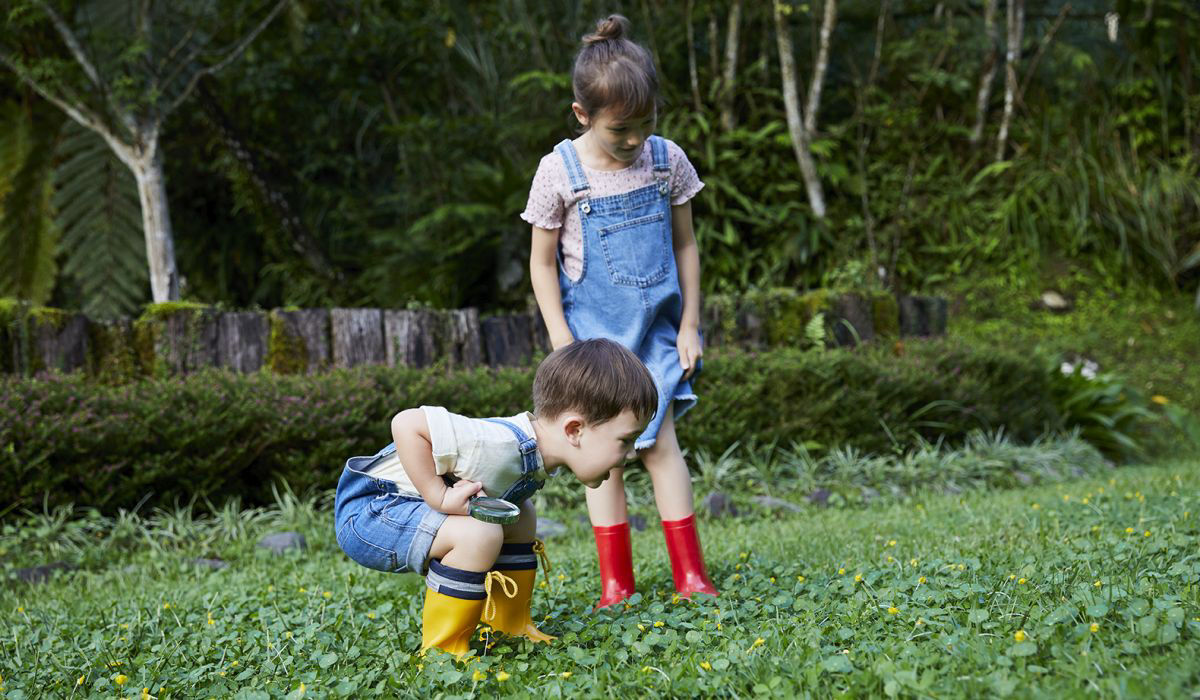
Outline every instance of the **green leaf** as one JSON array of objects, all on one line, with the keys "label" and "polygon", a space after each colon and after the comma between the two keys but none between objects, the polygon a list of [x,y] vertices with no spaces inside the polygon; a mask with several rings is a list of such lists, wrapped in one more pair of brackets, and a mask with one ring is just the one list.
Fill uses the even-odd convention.
[{"label": "green leaf", "polygon": [[832,673],[849,673],[854,671],[854,667],[847,655],[842,654],[838,654],[827,658],[822,662],[822,668],[826,671]]},{"label": "green leaf", "polygon": [[1032,655],[1037,652],[1037,646],[1035,642],[1029,640],[1017,643],[1009,651],[1010,655],[1017,657],[1026,657]]}]

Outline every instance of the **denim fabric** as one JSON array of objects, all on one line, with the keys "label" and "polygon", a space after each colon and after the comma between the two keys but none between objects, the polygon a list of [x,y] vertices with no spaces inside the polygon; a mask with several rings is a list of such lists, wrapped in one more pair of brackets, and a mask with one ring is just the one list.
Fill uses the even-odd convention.
[{"label": "denim fabric", "polygon": [[424,575],[432,543],[447,515],[431,509],[422,499],[400,494],[395,483],[368,475],[372,466],[395,451],[394,443],[370,457],[353,457],[348,460],[338,483],[335,500],[334,518],[338,544],[351,559],[368,568],[395,573],[414,572]]},{"label": "denim fabric", "polygon": [[[617,341],[635,352],[651,372],[659,391],[659,411],[634,444],[639,450],[653,445],[668,408],[674,404],[674,417],[680,417],[697,401],[690,382],[684,380],[676,344],[682,313],[682,299],[672,240],[668,153],[663,139],[652,135],[647,142],[651,148],[655,183],[622,194],[596,198],[585,196],[578,204],[584,239],[583,274],[577,282],[570,279],[560,263],[559,279],[565,318],[575,339],[602,337]],[[566,139],[555,148],[564,161],[574,193],[590,189],[572,141]]]},{"label": "denim fabric", "polygon": [[516,425],[510,421],[498,418],[488,418],[487,421],[503,425],[513,432],[518,442],[518,448],[522,457],[522,475],[520,479],[505,491],[501,498],[519,506],[545,485],[545,480],[534,476],[540,467],[538,459],[536,438],[527,435]]}]

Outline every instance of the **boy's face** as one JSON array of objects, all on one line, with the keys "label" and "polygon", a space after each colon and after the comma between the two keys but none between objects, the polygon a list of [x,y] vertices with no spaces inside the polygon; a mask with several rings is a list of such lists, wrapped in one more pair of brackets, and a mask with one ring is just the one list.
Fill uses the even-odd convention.
[{"label": "boy's face", "polygon": [[637,159],[646,140],[654,131],[656,124],[656,110],[652,108],[649,113],[622,119],[611,116],[609,110],[601,110],[590,119],[579,110],[575,111],[580,120],[589,130],[589,136],[598,147],[611,158],[625,164],[631,164]]},{"label": "boy's face", "polygon": [[648,422],[639,420],[632,411],[626,410],[615,418],[600,424],[580,424],[573,431],[568,424],[568,438],[575,449],[568,466],[579,480],[590,488],[597,488],[608,477],[611,470],[636,457],[634,443],[644,430]]}]

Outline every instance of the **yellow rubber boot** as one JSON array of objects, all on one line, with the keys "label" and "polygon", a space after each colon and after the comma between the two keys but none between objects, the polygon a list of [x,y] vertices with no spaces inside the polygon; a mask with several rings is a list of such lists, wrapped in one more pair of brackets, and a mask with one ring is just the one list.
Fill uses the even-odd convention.
[{"label": "yellow rubber boot", "polygon": [[422,620],[422,653],[428,649],[434,647],[461,657],[469,651],[469,643],[478,624],[486,601],[463,599],[443,594],[427,587]]},{"label": "yellow rubber boot", "polygon": [[[531,600],[536,581],[536,570],[539,556],[544,572],[550,566],[544,545],[539,539],[529,543],[507,543],[503,546],[495,567],[488,575],[488,604],[485,608],[483,622],[499,632],[514,636],[523,636],[535,642],[548,642],[556,638],[542,632],[534,625],[531,615]],[[492,595],[492,578],[493,574],[503,583],[512,582],[513,586],[504,585],[503,595]]]}]

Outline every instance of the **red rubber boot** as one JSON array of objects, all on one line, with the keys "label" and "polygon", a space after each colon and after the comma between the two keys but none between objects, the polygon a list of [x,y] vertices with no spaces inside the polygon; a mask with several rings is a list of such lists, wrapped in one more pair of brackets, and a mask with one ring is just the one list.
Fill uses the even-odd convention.
[{"label": "red rubber boot", "polygon": [[707,574],[693,514],[682,519],[671,521],[662,521],[662,525],[672,569],[674,584],[677,592],[684,597],[689,597],[694,593],[703,593],[716,596],[718,593]]},{"label": "red rubber boot", "polygon": [[630,531],[628,521],[610,526],[593,526],[597,549],[602,586],[601,598],[594,608],[600,609],[620,602],[634,594],[635,588],[632,566]]}]

